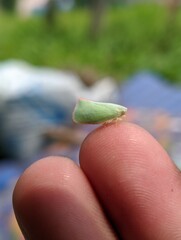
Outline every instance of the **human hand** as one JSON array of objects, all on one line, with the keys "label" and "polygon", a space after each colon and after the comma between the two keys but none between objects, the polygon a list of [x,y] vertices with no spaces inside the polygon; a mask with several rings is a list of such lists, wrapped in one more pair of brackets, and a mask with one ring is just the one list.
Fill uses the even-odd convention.
[{"label": "human hand", "polygon": [[26,238],[30,240],[109,240],[117,239],[142,240],[172,240],[181,239],[181,176],[180,172],[169,158],[167,154],[157,142],[143,129],[135,125],[128,123],[117,123],[106,126],[102,126],[91,133],[82,144],[80,154],[80,168],[76,165],[71,160],[60,157],[49,157],[36,162],[26,170],[20,178],[15,188],[13,199],[15,213],[20,226]]}]

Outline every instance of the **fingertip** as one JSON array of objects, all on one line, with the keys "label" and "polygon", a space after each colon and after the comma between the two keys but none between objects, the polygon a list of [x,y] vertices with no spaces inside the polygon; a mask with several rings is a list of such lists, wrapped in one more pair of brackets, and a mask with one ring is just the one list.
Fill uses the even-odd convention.
[{"label": "fingertip", "polygon": [[67,158],[52,156],[51,156],[39,160],[35,162],[26,169],[22,174],[18,180],[15,186],[13,193],[13,204],[16,208],[16,203],[22,202],[21,201],[21,199],[25,197],[28,193],[28,195],[33,191],[42,187],[54,187],[58,186],[54,183],[57,182],[64,181],[64,179],[68,179],[66,176],[66,171],[69,172],[74,171],[72,170],[76,167],[73,161],[72,161]]},{"label": "fingertip", "polygon": [[[179,234],[178,221],[181,217],[180,213],[176,214],[179,207],[181,197],[180,186],[180,172],[173,163],[164,149],[160,145],[147,131],[136,125],[124,122],[116,125],[116,123],[98,128],[86,138],[81,148],[80,155],[80,165],[94,188],[102,203],[107,210],[113,222],[119,230],[122,236],[132,239],[155,239],[156,236],[165,236],[162,239],[167,235],[171,237],[174,232]],[[165,225],[159,225],[159,222],[163,217],[165,221]],[[169,231],[164,231],[169,227]],[[153,229],[152,233],[149,229]]]},{"label": "fingertip", "polygon": [[[40,236],[43,236],[43,239],[50,239],[52,235],[52,240],[56,236],[55,229],[57,227],[58,221],[55,220],[58,218],[58,210],[63,209],[67,205],[73,201],[74,191],[76,188],[76,184],[74,184],[79,177],[78,182],[80,181],[79,173],[79,169],[77,165],[72,161],[66,158],[52,156],[37,161],[27,168],[18,180],[13,193],[13,205],[15,214],[20,227],[26,239],[40,239]],[[45,226],[49,226],[49,228],[43,229],[43,225]]]},{"label": "fingertip", "polygon": [[111,228],[105,218],[104,214],[88,181],[81,169],[72,161],[68,159],[60,157],[50,157],[38,161],[29,167],[22,175],[16,185],[13,198],[15,214],[22,231],[26,239],[97,239],[114,239],[114,235]]},{"label": "fingertip", "polygon": [[[167,153],[153,137],[145,130],[139,126],[131,123],[125,122],[120,123],[115,123],[101,126],[88,135],[81,147],[80,154],[80,163],[83,168],[89,168],[95,164],[93,163],[100,164],[104,161],[105,165],[108,163],[107,159],[109,158],[109,164],[114,164],[115,161],[110,161],[113,159],[120,158],[125,167],[130,164],[136,164],[136,165],[140,163],[147,166],[152,164],[160,156],[160,161],[156,163],[159,165],[166,162],[170,165],[175,168],[175,166],[169,157]],[[150,156],[148,157],[153,160],[150,161],[146,159],[145,160],[145,156]]]}]

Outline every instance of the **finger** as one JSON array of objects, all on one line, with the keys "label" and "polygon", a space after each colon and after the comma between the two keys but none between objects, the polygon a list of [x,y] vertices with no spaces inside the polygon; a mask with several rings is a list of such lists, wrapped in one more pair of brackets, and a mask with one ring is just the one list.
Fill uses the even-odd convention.
[{"label": "finger", "polygon": [[74,164],[71,160],[55,157],[51,157],[38,161],[28,168],[20,178],[15,188],[13,199],[15,213],[20,226],[27,240],[28,239],[34,240],[41,239],[46,240],[74,239],[78,240],[85,239],[110,239],[117,239],[115,238],[111,228],[106,220],[102,210],[98,203],[94,193],[91,188],[86,178],[79,167]]},{"label": "finger", "polygon": [[118,230],[120,235],[124,235],[124,239],[165,239],[181,239],[181,188],[180,173],[166,153],[151,135],[141,128],[135,125],[127,123],[115,124],[100,127],[89,135],[83,144],[80,153],[80,163],[83,170],[87,176],[114,224]]}]

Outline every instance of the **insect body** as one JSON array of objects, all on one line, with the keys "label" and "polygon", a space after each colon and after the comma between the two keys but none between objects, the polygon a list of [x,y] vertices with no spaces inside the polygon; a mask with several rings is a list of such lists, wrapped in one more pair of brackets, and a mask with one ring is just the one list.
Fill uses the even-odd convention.
[{"label": "insect body", "polygon": [[119,105],[111,103],[96,102],[84,99],[79,99],[75,107],[73,114],[73,121],[77,123],[88,124],[94,124],[105,123],[113,120],[120,119],[126,113],[127,109],[126,107]]}]

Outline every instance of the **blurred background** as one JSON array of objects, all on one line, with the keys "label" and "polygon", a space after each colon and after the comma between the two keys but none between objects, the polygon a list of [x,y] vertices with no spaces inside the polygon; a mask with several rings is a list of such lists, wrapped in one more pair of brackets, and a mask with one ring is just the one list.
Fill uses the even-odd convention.
[{"label": "blurred background", "polygon": [[85,137],[95,126],[81,126],[72,122],[72,112],[78,97],[82,97],[97,101],[101,101],[117,103],[128,107],[127,121],[135,122],[149,131],[164,147],[178,167],[181,168],[181,19],[181,0],[26,0],[0,0],[0,140],[0,240],[18,240],[23,239],[18,228],[12,209],[11,197],[16,180],[25,168],[42,157],[52,155],[61,155],[69,157],[78,164],[79,146]]}]

